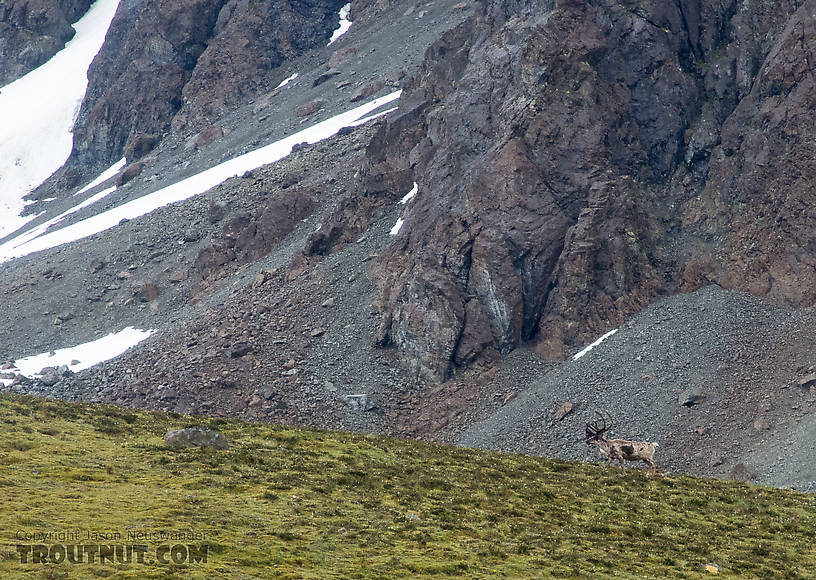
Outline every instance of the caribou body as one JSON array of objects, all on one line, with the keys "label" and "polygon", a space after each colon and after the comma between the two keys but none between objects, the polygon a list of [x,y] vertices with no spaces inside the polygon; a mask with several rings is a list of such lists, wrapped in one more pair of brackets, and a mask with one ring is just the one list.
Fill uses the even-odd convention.
[{"label": "caribou body", "polygon": [[621,469],[625,471],[625,460],[634,461],[642,461],[650,467],[651,473],[656,473],[657,469],[654,459],[654,453],[659,444],[652,442],[646,442],[617,439],[607,439],[605,433],[610,430],[613,425],[612,419],[608,412],[609,423],[601,412],[596,411],[602,422],[586,423],[586,444],[591,445],[596,445],[607,461],[607,465],[611,465],[614,460],[619,460]]}]

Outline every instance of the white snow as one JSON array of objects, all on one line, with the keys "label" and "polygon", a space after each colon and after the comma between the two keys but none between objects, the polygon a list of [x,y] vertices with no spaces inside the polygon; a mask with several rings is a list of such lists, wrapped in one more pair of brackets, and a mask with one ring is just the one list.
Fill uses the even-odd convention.
[{"label": "white snow", "polygon": [[97,193],[70,209],[66,211],[55,219],[57,222],[62,220],[66,216],[76,212],[83,208],[88,206],[106,197],[117,189],[116,186],[112,186]]},{"label": "white snow", "polygon": [[293,74],[282,81],[276,88],[281,88],[283,87],[298,77],[298,73],[293,73]]},{"label": "white snow", "polygon": [[[141,330],[130,326],[117,333],[112,333],[99,339],[72,347],[22,358],[14,362],[14,368],[9,371],[29,377],[39,376],[40,371],[45,367],[66,365],[74,372],[81,371],[118,356],[147,338],[156,332],[155,330]],[[11,383],[12,379],[1,379],[3,383],[7,385]]]},{"label": "white snow", "polygon": [[413,188],[401,199],[399,203],[403,205],[407,204],[418,192],[418,186],[417,182],[413,182]]},{"label": "white snow", "polygon": [[404,220],[401,216],[397,221],[390,231],[390,235],[395,236],[399,233],[404,222]]},{"label": "white snow", "polygon": [[119,172],[126,164],[126,159],[124,157],[102,173],[96,178],[74,194],[75,196],[83,193],[106,181],[119,173]]},{"label": "white snow", "polygon": [[[399,202],[399,204],[405,205],[417,194],[418,190],[418,184],[414,181],[413,187]],[[403,216],[399,218],[395,224],[390,231],[390,235],[395,236],[399,233],[404,223],[404,212]]]},{"label": "white snow", "polygon": [[0,237],[15,231],[31,220],[33,216],[20,217],[20,213],[24,207],[23,198],[64,164],[71,152],[73,126],[87,87],[87,71],[95,55],[99,52],[120,0],[98,0],[74,26],[76,35],[66,46],[46,63],[28,74],[0,89]]},{"label": "white snow", "polygon": [[104,198],[117,189],[114,185],[97,193],[77,205],[53,218],[34,227],[19,235],[5,244],[0,245],[0,253],[6,245],[18,247],[42,235],[50,228],[63,220],[67,216]]},{"label": "white snow", "polygon": [[388,114],[394,111],[398,110],[398,107],[393,107],[369,116],[364,117],[353,122],[348,124],[347,127],[356,127],[364,124]]},{"label": "white snow", "polygon": [[605,340],[616,333],[619,329],[615,329],[608,332],[573,356],[573,360],[577,360],[581,358]]},{"label": "white snow", "polygon": [[[163,206],[182,201],[206,191],[228,179],[267,164],[275,162],[289,155],[294,145],[305,142],[313,144],[335,135],[342,128],[355,126],[365,120],[375,118],[379,115],[365,116],[373,111],[398,99],[402,91],[396,91],[326,120],[271,144],[227,161],[181,181],[107,211],[55,231],[43,234],[41,229],[35,236],[27,232],[0,245],[0,263],[38,251],[51,248],[87,237],[114,227],[124,219],[132,220],[149,213]],[[65,217],[67,212],[54,220]]]},{"label": "white snow", "polygon": [[352,4],[348,3],[343,6],[339,12],[339,26],[333,33],[327,46],[329,46],[349,30],[353,22],[348,19],[350,13],[351,5]]}]

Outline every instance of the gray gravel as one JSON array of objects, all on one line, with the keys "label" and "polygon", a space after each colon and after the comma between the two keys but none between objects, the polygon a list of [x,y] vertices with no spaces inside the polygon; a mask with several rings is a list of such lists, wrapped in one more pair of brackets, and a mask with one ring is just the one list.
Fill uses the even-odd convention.
[{"label": "gray gravel", "polygon": [[[622,326],[619,331],[579,360],[570,360],[541,375],[515,399],[465,430],[457,440],[461,445],[591,461],[600,460],[595,448],[586,446],[583,437],[585,422],[595,420],[595,410],[609,410],[616,421],[611,436],[659,442],[658,465],[665,470],[726,477],[741,462],[757,474],[758,482],[811,489],[816,476],[816,455],[810,442],[816,426],[813,413],[814,395],[794,384],[805,369],[800,361],[813,352],[813,338],[801,329],[813,326],[813,310],[784,310],[755,297],[710,287],[691,294],[676,296],[659,301]],[[560,422],[553,419],[553,413],[567,400],[575,405],[575,410]],[[689,392],[697,395],[698,403],[689,407],[680,405]],[[757,419],[765,419],[760,429],[753,425]]]}]

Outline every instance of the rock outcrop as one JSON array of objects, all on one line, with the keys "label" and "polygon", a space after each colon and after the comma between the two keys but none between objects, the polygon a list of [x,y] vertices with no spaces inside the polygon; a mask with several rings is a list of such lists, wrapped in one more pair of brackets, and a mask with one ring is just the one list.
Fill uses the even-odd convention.
[{"label": "rock outcrop", "polygon": [[[89,87],[79,115],[74,135],[74,149],[63,182],[79,181],[71,167],[90,175],[89,168],[102,169],[122,156],[124,150],[142,156],[151,150],[134,144],[143,135],[164,135],[172,126],[179,131],[199,130],[209,125],[222,114],[262,90],[270,90],[269,74],[285,60],[323,43],[331,36],[342,0],[293,0],[258,3],[241,0],[193,0],[189,2],[166,2],[162,0],[148,0],[143,2],[121,4],[111,25],[105,44],[89,70]],[[150,141],[150,148],[158,145],[155,139]]]},{"label": "rock outcrop", "polygon": [[623,4],[605,0],[492,2],[438,42],[427,54],[424,70],[406,85],[399,114],[389,118],[372,145],[363,172],[363,194],[399,200],[415,179],[420,185],[397,240],[373,268],[381,320],[378,342],[398,346],[403,362],[418,375],[435,381],[446,379],[454,368],[532,343],[546,358],[557,359],[624,320],[658,296],[714,284],[747,290],[790,304],[814,304],[814,244],[808,180],[814,169],[812,112],[814,1],[740,3],[708,0],[667,3],[644,0]]},{"label": "rock outcrop", "polygon": [[10,83],[44,63],[63,47],[76,34],[72,26],[91,6],[91,0],[12,0],[0,4],[0,86]]},{"label": "rock outcrop", "polygon": [[223,434],[215,430],[198,427],[189,427],[181,429],[168,431],[164,437],[165,444],[170,447],[199,447],[219,449],[229,449],[229,441]]}]

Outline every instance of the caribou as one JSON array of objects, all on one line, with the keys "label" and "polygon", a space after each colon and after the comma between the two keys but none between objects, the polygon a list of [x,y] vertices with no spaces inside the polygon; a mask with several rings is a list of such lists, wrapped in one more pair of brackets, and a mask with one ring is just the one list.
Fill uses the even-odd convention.
[{"label": "caribou", "polygon": [[602,422],[598,421],[586,424],[586,445],[596,445],[607,461],[607,466],[611,465],[614,460],[619,460],[621,469],[625,471],[625,460],[645,462],[650,468],[650,473],[657,473],[657,468],[653,458],[658,444],[653,442],[646,442],[615,439],[607,439],[605,434],[613,427],[612,416],[606,411],[609,421],[601,412],[595,411]]}]

